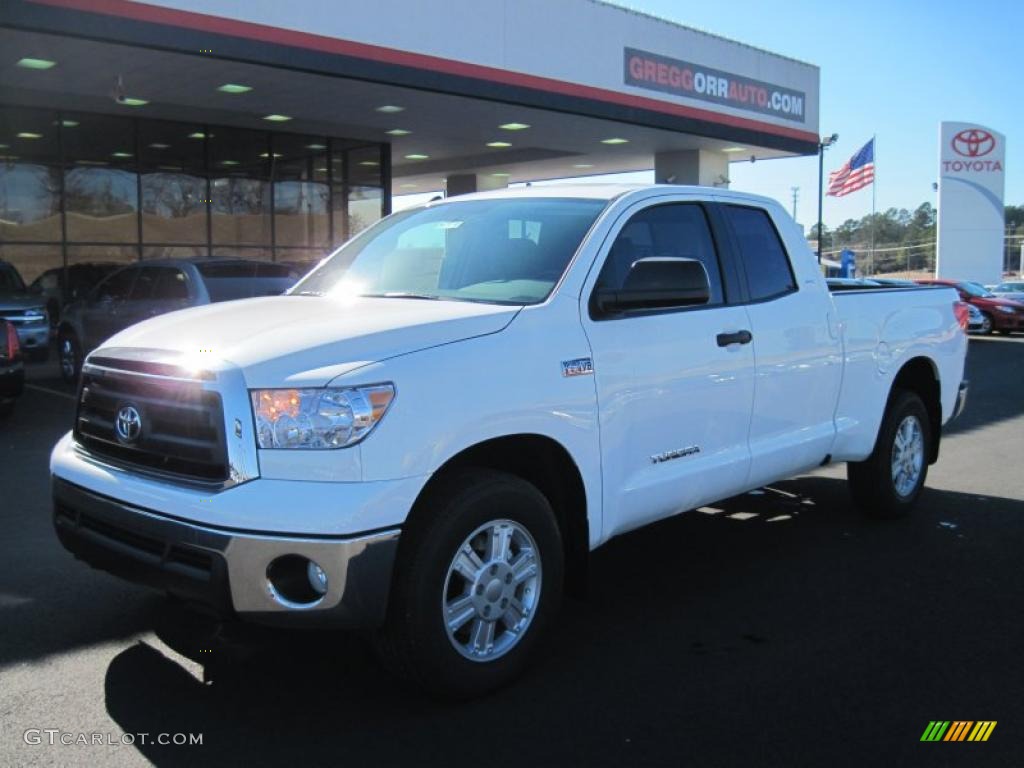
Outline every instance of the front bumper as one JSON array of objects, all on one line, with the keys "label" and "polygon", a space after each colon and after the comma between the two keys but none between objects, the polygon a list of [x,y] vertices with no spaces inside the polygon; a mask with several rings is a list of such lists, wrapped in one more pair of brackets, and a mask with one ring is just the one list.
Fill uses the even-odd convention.
[{"label": "front bumper", "polygon": [[998,331],[1017,331],[1024,330],[1024,315],[1019,311],[1012,315],[997,311],[993,311],[989,313],[993,320],[993,328]]},{"label": "front bumper", "polygon": [[15,324],[16,331],[20,345],[24,351],[31,351],[44,349],[48,348],[50,337],[50,328],[48,323],[30,325]]},{"label": "front bumper", "polygon": [[[344,537],[293,536],[226,529],[188,522],[110,498],[55,477],[53,481],[54,525],[59,539],[68,551],[91,565],[127,579],[161,589],[219,615],[235,615],[263,623],[351,628],[377,627],[384,619],[400,530],[394,529]],[[327,575],[327,592],[319,599],[302,605],[282,598],[267,575],[272,562],[291,554],[317,562]]]}]

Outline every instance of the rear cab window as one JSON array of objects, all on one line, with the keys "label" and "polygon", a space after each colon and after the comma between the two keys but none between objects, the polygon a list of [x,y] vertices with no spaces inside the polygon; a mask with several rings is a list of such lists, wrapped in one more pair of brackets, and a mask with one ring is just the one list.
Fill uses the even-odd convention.
[{"label": "rear cab window", "polygon": [[196,265],[212,302],[266,296],[281,295],[298,280],[293,269],[286,265],[267,262],[239,262],[223,262],[197,263]]},{"label": "rear cab window", "polygon": [[760,208],[739,205],[725,204],[720,207],[731,228],[742,265],[746,274],[750,302],[771,300],[796,291],[797,285],[788,254],[768,212]]}]

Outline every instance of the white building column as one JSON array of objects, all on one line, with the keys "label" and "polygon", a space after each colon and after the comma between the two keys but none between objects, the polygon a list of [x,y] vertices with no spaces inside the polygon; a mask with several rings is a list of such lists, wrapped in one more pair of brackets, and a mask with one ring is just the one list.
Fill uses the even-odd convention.
[{"label": "white building column", "polygon": [[655,153],[655,182],[660,183],[729,187],[729,158],[725,153],[706,150],[679,150]]}]

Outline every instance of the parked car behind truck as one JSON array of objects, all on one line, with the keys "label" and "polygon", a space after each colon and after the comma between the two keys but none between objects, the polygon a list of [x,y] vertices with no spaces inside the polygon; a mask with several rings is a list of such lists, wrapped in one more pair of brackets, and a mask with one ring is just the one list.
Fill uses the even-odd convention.
[{"label": "parked car behind truck", "polygon": [[291,286],[299,276],[292,268],[272,263],[234,259],[195,259],[191,260],[155,260],[136,263],[113,272],[78,301],[67,307],[58,328],[58,344],[62,377],[70,383],[77,382],[83,356],[106,339],[137,322],[172,311],[228,300],[281,294]]},{"label": "parked car behind truck", "polygon": [[10,323],[15,328],[23,357],[35,360],[45,360],[48,355],[50,335],[50,328],[44,301],[38,296],[29,293],[19,273],[13,265],[4,261],[0,261],[0,318]]},{"label": "parked car behind truck", "polygon": [[51,459],[56,532],[66,547],[87,562],[230,615],[261,622],[370,629],[383,660],[400,674],[446,696],[472,696],[504,684],[523,672],[551,627],[565,586],[583,580],[589,552],[620,533],[826,464],[846,461],[853,500],[870,516],[905,516],[915,504],[938,452],[942,428],[964,406],[965,310],[949,287],[830,292],[801,233],[779,204],[763,198],[707,188],[554,186],[469,195],[397,212],[350,241],[283,296],[201,307],[148,320],[111,338],[86,359],[74,429],[55,446]]}]

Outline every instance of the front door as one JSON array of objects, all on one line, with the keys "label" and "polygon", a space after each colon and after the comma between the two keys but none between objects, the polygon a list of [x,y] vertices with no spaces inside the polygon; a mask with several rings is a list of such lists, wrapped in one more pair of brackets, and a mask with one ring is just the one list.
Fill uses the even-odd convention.
[{"label": "front door", "polygon": [[[625,214],[595,277],[589,279],[583,293],[583,323],[591,345],[600,416],[606,537],[726,496],[744,483],[749,467],[748,430],[754,393],[754,362],[752,345],[729,339],[750,327],[745,307],[728,303],[736,296],[730,269],[723,269],[712,233],[706,208],[698,202],[672,198],[675,202],[639,205]],[[698,307],[627,313],[605,317],[597,316],[586,304],[595,288],[620,289],[632,263],[646,257],[698,259],[705,265],[711,288],[710,303]]]}]

